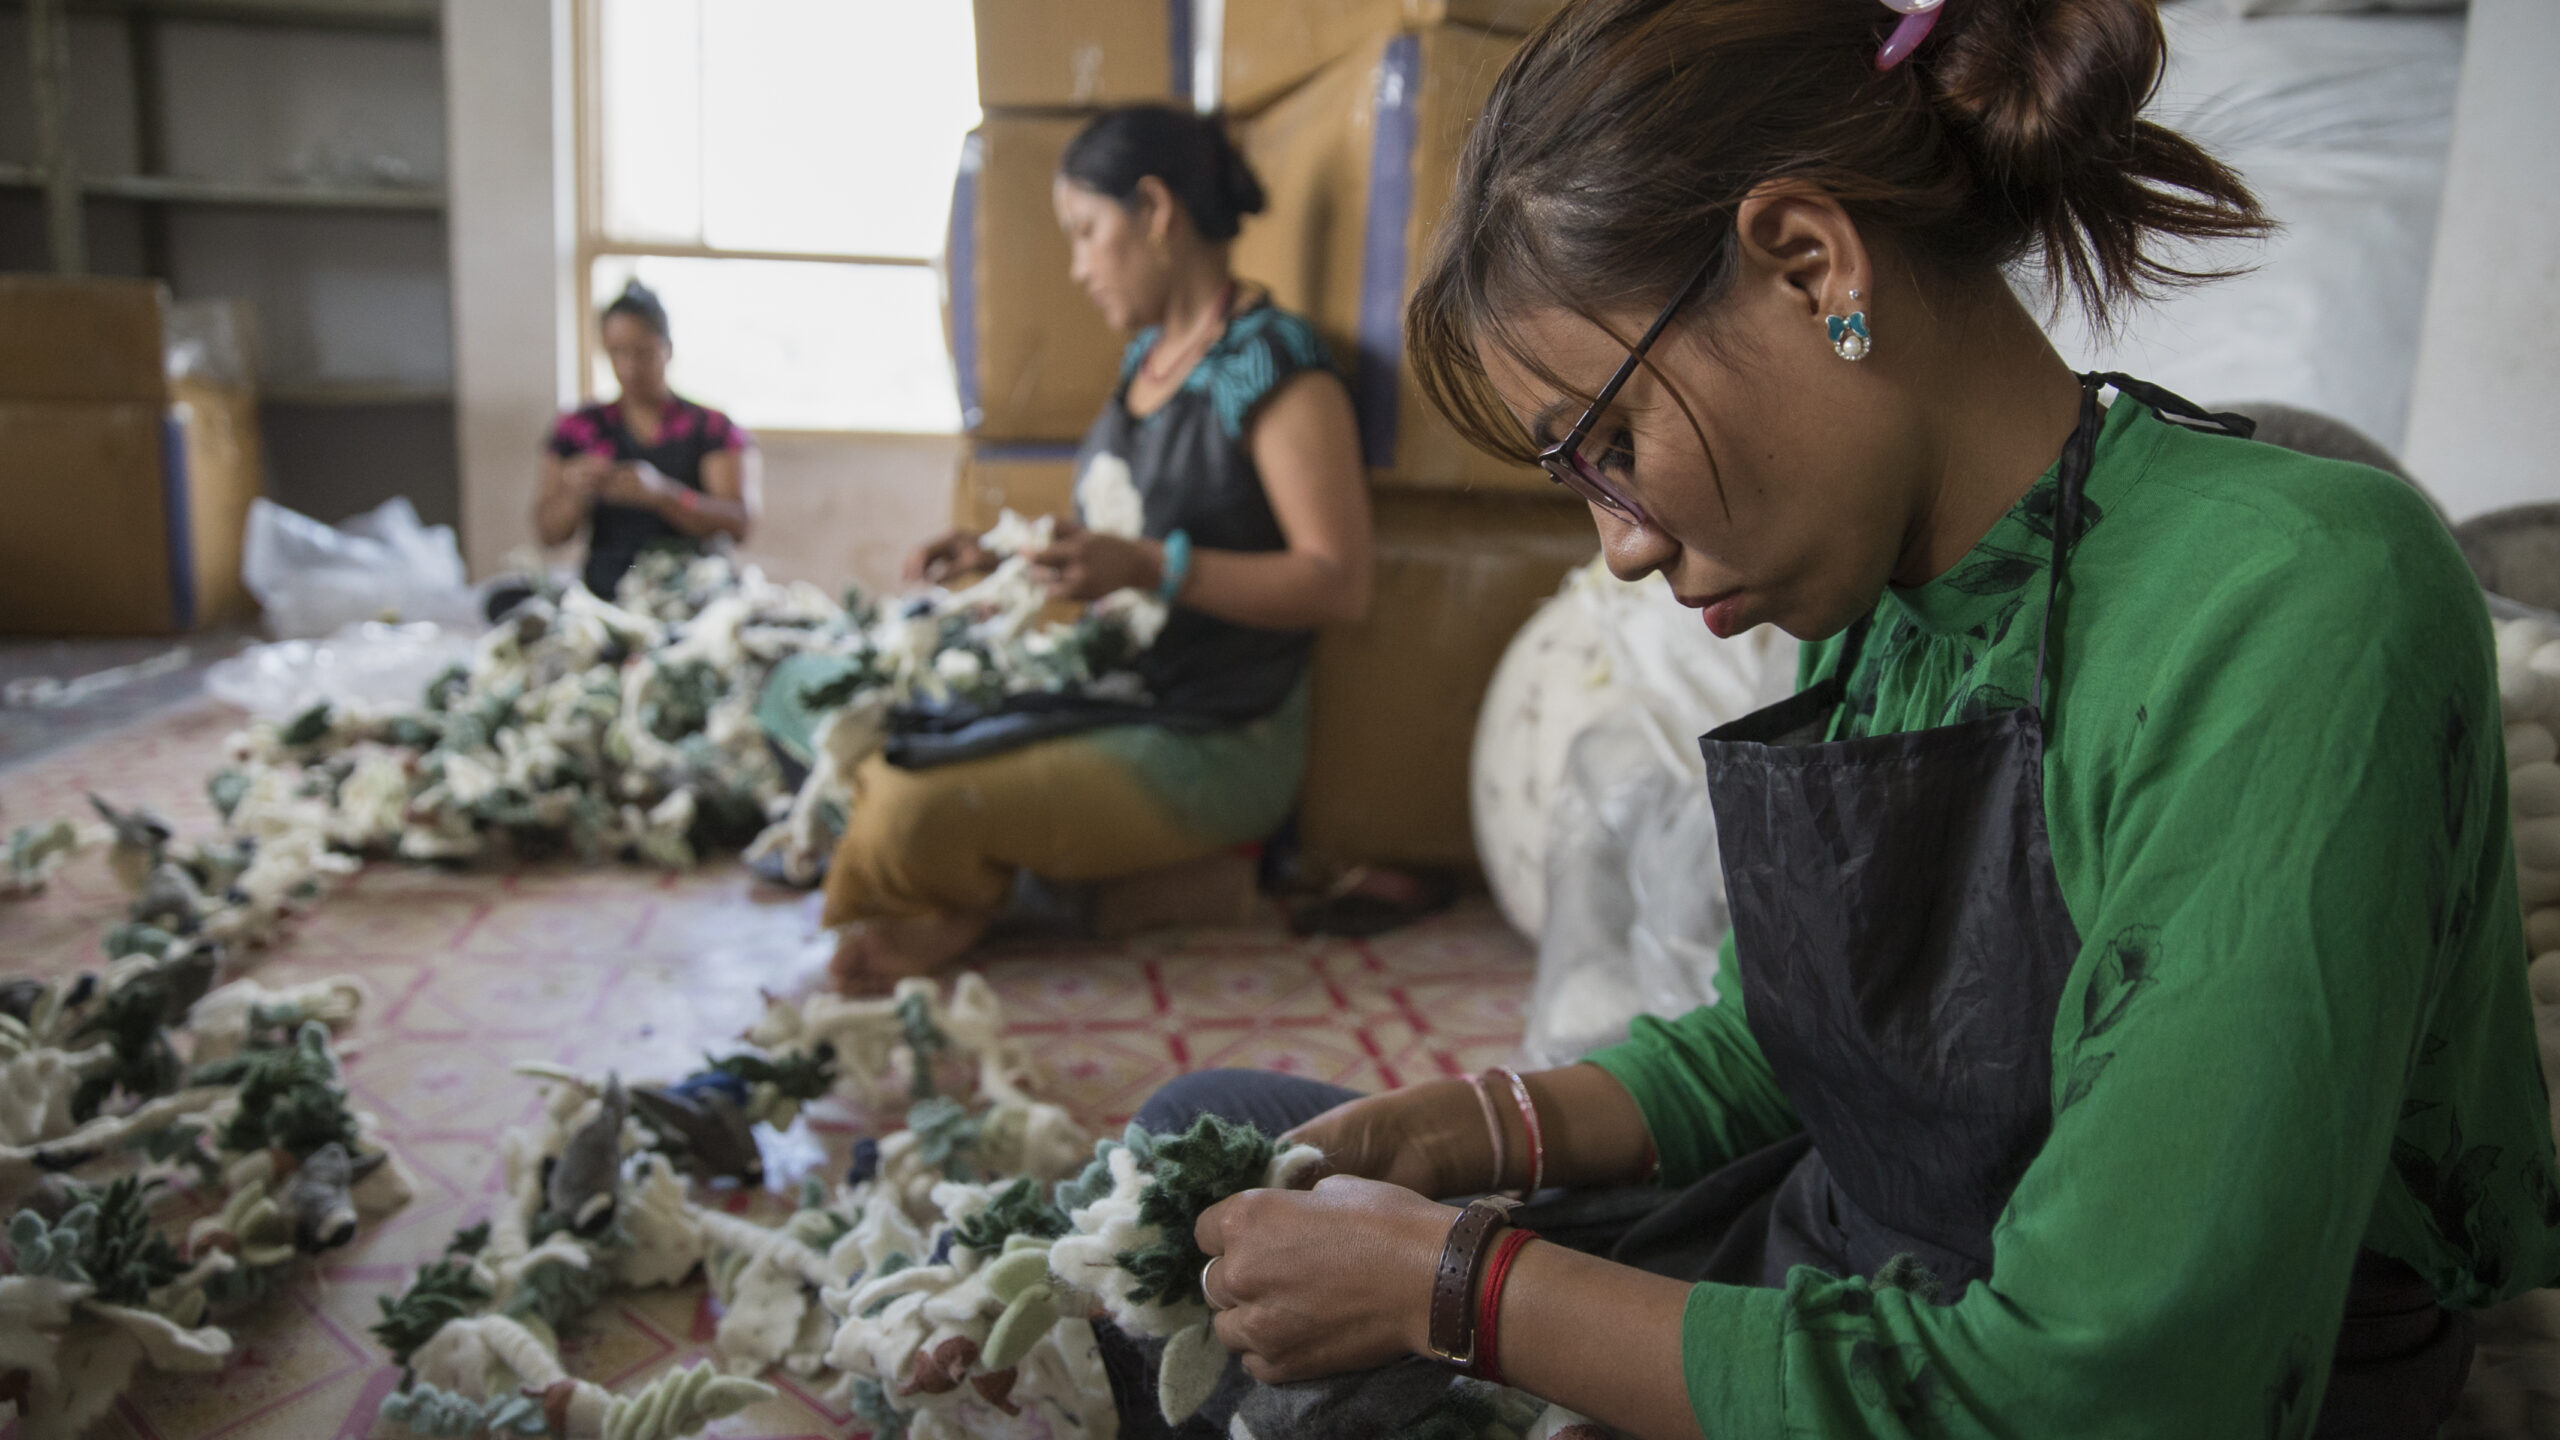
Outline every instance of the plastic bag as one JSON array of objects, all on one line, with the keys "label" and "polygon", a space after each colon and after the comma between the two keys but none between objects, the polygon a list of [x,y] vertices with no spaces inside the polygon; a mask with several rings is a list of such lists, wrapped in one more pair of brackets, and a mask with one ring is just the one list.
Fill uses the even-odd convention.
[{"label": "plastic bag", "polygon": [[1572,744],[1583,730],[1604,717],[1624,713],[1639,717],[1650,753],[1667,773],[1702,773],[1694,737],[1792,690],[1795,642],[1769,626],[1732,640],[1717,640],[1656,575],[1634,585],[1618,582],[1596,559],[1575,571],[1514,638],[1490,683],[1479,716],[1471,757],[1471,809],[1476,847],[1496,900],[1515,928],[1535,940],[1544,930],[1550,819]]},{"label": "plastic bag", "polygon": [[396,625],[367,620],[319,640],[294,639],[254,646],[209,668],[205,681],[207,693],[263,719],[283,721],[324,700],[341,709],[377,714],[420,707],[428,685],[451,666],[469,664],[476,643],[471,634],[425,622]]},{"label": "plastic bag", "polygon": [[2101,333],[2071,306],[2050,329],[2058,350],[2078,367],[2126,371],[2191,397],[2238,397],[2286,402],[2338,418],[2396,450],[2403,442],[2464,44],[2462,16],[2302,15],[2243,20],[2221,5],[2179,4],[2160,8],[2169,39],[2167,66],[2148,117],[2187,133],[2241,173],[2283,230],[2267,240],[2203,246],[2180,263],[2248,266],[2248,274],[2125,309],[2113,333]]},{"label": "plastic bag", "polygon": [[1695,737],[1792,692],[1796,642],[1769,627],[1729,641],[1715,638],[1657,576],[1631,586],[1617,581],[1596,561],[1576,572],[1512,643],[1489,691],[1474,747],[1475,824],[1487,872],[1507,917],[1540,944],[1523,1052],[1530,1064],[1562,1064],[1623,1037],[1636,1013],[1677,1014],[1714,1000],[1718,949],[1729,925],[1713,822]]},{"label": "plastic bag", "polygon": [[1640,1012],[1674,1016],[1717,999],[1718,948],[1731,923],[1705,779],[1673,773],[1658,764],[1642,722],[1622,712],[1587,727],[1575,740],[1550,816],[1545,924],[1522,1047],[1527,1064],[1544,1067],[1566,1064],[1626,1036],[1631,1019]]},{"label": "plastic bag", "polygon": [[465,631],[479,628],[481,618],[452,528],[424,525],[406,497],[398,497],[335,528],[261,498],[252,502],[244,542],[243,579],[263,608],[269,632],[280,639],[324,637],[363,621],[430,622]]}]

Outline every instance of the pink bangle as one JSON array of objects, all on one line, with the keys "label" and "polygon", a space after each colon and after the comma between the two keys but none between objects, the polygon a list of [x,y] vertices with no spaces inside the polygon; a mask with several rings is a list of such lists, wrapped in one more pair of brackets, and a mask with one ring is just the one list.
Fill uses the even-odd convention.
[{"label": "pink bangle", "polygon": [[1486,1084],[1487,1076],[1479,1075],[1468,1082],[1476,1095],[1488,1126],[1493,1155],[1493,1175],[1487,1193],[1502,1193],[1507,1170],[1507,1140],[1492,1095]]},{"label": "pink bangle", "polygon": [[700,508],[700,494],[689,487],[679,487],[675,493],[678,507],[687,512],[695,512]]},{"label": "pink bangle", "polygon": [[1514,1100],[1523,1120],[1530,1148],[1530,1176],[1525,1194],[1534,1195],[1544,1188],[1545,1155],[1542,1130],[1534,1101],[1523,1078],[1514,1070],[1507,1067],[1495,1067],[1487,1075],[1498,1074],[1507,1079]]}]

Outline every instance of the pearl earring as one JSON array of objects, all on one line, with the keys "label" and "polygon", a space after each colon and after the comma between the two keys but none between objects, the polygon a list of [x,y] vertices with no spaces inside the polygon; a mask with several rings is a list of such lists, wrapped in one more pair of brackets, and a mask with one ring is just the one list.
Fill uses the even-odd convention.
[{"label": "pearl earring", "polygon": [[[1825,320],[1828,337],[1836,353],[1844,360],[1854,362],[1866,359],[1872,348],[1872,339],[1866,315],[1862,308],[1854,308],[1846,317],[1831,313]],[[1853,304],[1862,299],[1862,292],[1853,288],[1848,293]]]}]

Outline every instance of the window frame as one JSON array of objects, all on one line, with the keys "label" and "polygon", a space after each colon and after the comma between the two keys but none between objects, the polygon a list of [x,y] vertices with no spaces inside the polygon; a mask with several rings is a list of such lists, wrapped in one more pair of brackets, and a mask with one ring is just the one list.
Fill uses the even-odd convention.
[{"label": "window frame", "polygon": [[[947,256],[889,256],[848,252],[743,249],[677,242],[618,240],[607,233],[604,222],[604,164],[601,0],[574,0],[570,9],[572,61],[572,161],[574,168],[572,287],[576,310],[576,392],[583,400],[594,380],[601,341],[595,319],[603,304],[593,285],[597,260],[613,257],[805,262],[848,266],[926,269],[942,276]],[[757,436],[910,439],[959,438],[967,433],[963,424],[948,430],[883,430],[854,427],[746,427]],[[949,344],[945,301],[945,346]]]}]

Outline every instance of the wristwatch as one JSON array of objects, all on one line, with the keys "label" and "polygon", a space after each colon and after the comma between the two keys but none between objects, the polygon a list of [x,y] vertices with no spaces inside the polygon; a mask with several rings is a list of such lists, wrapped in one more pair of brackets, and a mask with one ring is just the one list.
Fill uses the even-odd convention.
[{"label": "wristwatch", "polygon": [[1488,1196],[1472,1201],[1451,1227],[1435,1275],[1430,1307],[1428,1342],[1433,1357],[1460,1370],[1472,1370],[1476,1367],[1475,1302],[1476,1283],[1484,1258],[1496,1233],[1508,1226],[1519,1202],[1506,1197]]}]

